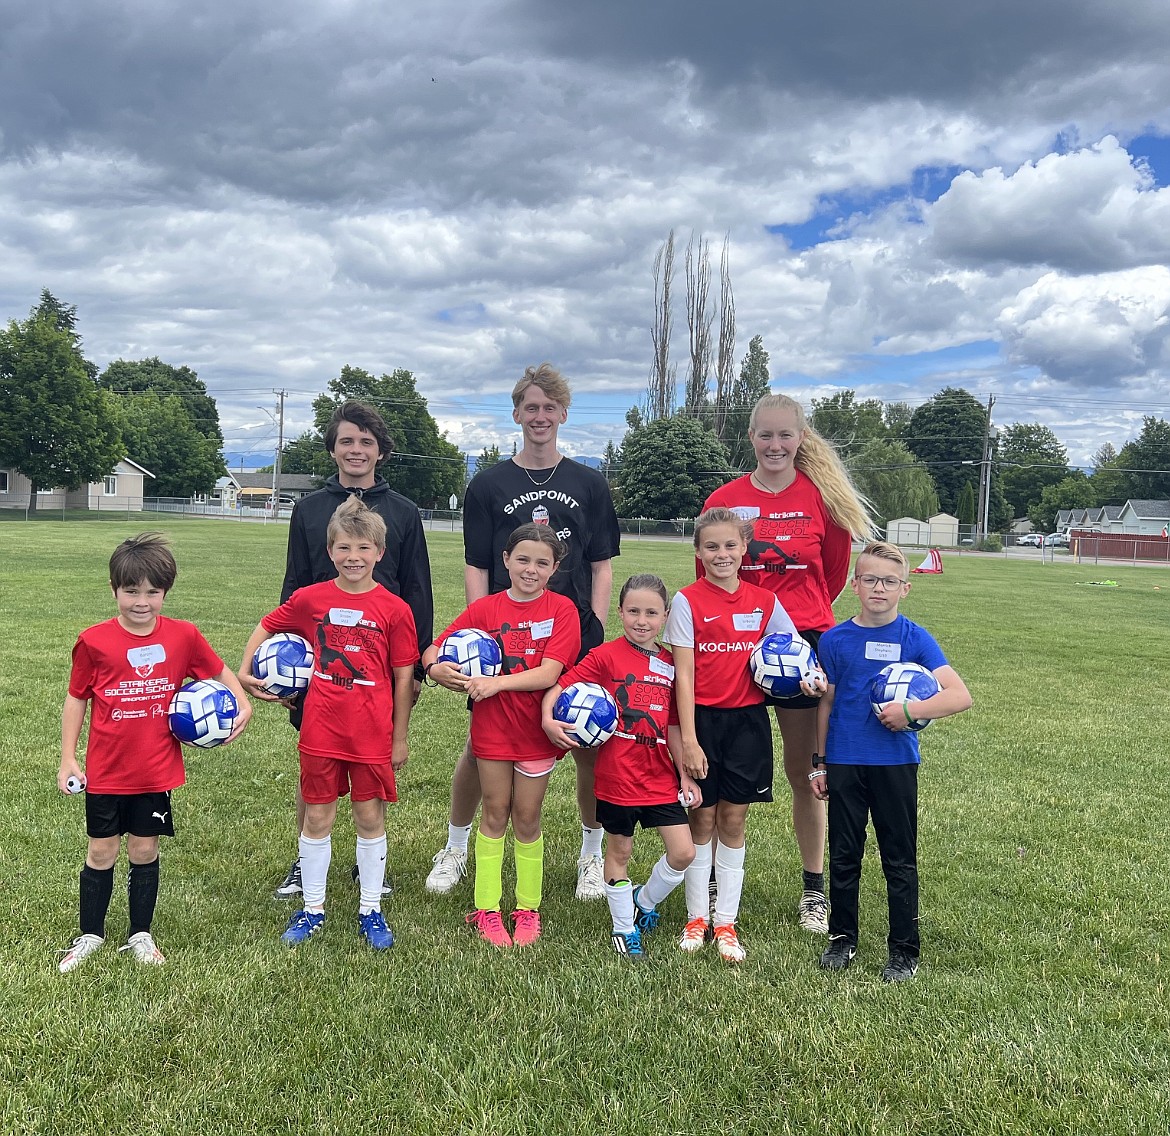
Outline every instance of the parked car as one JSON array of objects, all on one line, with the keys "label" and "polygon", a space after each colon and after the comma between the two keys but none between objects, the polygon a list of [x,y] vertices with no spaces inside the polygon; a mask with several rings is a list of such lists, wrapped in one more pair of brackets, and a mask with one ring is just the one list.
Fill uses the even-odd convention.
[{"label": "parked car", "polygon": [[1028,533],[1018,537],[1016,542],[1018,546],[1024,546],[1039,547],[1044,539],[1043,534],[1035,533]]},{"label": "parked car", "polygon": [[1046,547],[1069,547],[1069,539],[1067,535],[1063,533],[1054,533],[1046,535],[1043,539],[1043,545]]}]

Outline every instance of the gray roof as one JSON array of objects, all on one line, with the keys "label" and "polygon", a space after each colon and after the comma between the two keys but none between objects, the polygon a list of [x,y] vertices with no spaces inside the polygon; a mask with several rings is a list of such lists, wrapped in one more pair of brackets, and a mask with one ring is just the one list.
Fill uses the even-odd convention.
[{"label": "gray roof", "polygon": [[1138,517],[1147,519],[1170,520],[1170,500],[1140,500],[1130,499],[1125,505]]},{"label": "gray roof", "polygon": [[1119,519],[1124,506],[1116,505],[1106,505],[1101,507],[1101,512],[1103,515],[1103,519],[1107,519],[1111,521]]}]

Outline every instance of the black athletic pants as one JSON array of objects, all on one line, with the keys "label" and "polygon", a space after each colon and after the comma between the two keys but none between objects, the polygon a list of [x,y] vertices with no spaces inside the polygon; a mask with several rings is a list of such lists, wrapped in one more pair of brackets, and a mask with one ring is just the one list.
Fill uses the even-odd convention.
[{"label": "black athletic pants", "polygon": [[856,945],[858,937],[858,912],[860,876],[866,837],[867,818],[871,816],[887,886],[889,917],[888,948],[918,958],[920,946],[918,923],[918,877],[916,853],[917,823],[917,764],[885,766],[856,765],[831,763],[827,766],[829,798],[828,809],[830,936],[841,936]]}]

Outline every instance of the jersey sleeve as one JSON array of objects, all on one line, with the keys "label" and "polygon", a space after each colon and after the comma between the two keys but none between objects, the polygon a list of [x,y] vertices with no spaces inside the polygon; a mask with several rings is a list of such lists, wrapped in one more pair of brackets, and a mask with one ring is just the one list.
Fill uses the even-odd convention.
[{"label": "jersey sleeve", "polygon": [[920,626],[916,625],[915,640],[913,646],[914,660],[932,672],[943,666],[949,665],[947,659],[936,641],[930,633]]},{"label": "jersey sleeve", "polygon": [[391,635],[389,657],[391,668],[413,666],[419,660],[418,638],[412,610],[404,604],[403,608],[399,613]]},{"label": "jersey sleeve", "polygon": [[88,646],[83,639],[79,638],[73,647],[71,672],[67,692],[73,697],[80,700],[89,700],[92,696],[95,671],[92,655]]},{"label": "jersey sleeve", "polygon": [[583,682],[600,683],[605,669],[601,663],[597,647],[588,653],[583,659],[562,672],[557,681],[562,688],[566,688],[576,682]]},{"label": "jersey sleeve", "polygon": [[188,677],[195,679],[215,678],[224,670],[225,664],[201,632],[194,625],[190,625],[190,633],[189,656],[187,666]]},{"label": "jersey sleeve", "polygon": [[552,659],[567,667],[571,666],[579,653],[581,643],[580,622],[575,606],[567,598],[563,605],[558,605],[558,609],[554,616],[553,630],[542,656],[543,660]]},{"label": "jersey sleeve", "polygon": [[297,593],[295,592],[276,609],[264,616],[260,621],[262,627],[269,633],[286,632],[292,632],[304,635],[303,620],[299,617],[301,606],[297,599]]},{"label": "jersey sleeve", "polygon": [[786,632],[793,635],[798,635],[797,628],[778,598],[773,596],[773,606],[771,614],[764,630],[765,634],[770,634],[776,632]]},{"label": "jersey sleeve", "polygon": [[465,494],[463,510],[463,526],[465,553],[465,562],[468,566],[491,572],[493,567],[492,552],[493,527],[488,503],[481,485],[473,477]]},{"label": "jersey sleeve", "polygon": [[852,539],[850,533],[835,522],[826,507],[825,512],[826,529],[821,550],[822,570],[830,604],[844,591],[848,578],[852,548]]},{"label": "jersey sleeve", "polygon": [[687,597],[680,591],[673,600],[665,629],[664,637],[673,646],[693,649],[694,643],[693,615]]}]

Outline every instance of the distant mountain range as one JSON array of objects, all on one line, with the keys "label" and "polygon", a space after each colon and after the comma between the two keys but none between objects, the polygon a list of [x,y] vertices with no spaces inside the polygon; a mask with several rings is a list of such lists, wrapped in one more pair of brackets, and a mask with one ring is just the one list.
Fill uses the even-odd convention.
[{"label": "distant mountain range", "polygon": [[[253,472],[274,462],[274,454],[265,454],[251,450],[244,452],[225,452],[224,457],[227,468],[234,473],[243,472]],[[602,467],[603,458],[595,456],[581,456],[574,459],[594,469]],[[478,453],[465,453],[469,470],[473,470]]]}]

